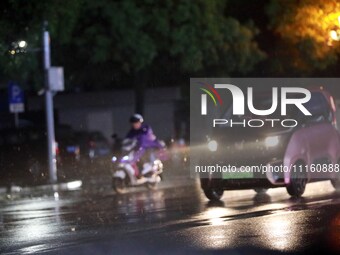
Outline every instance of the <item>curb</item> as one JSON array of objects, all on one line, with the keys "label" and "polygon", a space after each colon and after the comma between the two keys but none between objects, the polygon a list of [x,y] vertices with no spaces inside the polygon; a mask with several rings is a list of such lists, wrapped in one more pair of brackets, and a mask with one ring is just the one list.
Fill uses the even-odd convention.
[{"label": "curb", "polygon": [[5,193],[9,194],[18,193],[30,193],[42,191],[66,191],[77,190],[81,189],[81,188],[83,184],[81,180],[75,180],[67,182],[52,184],[47,184],[35,186],[31,186],[23,187],[15,185],[11,186],[10,189],[9,189],[5,187],[0,187],[0,194],[4,194]]}]

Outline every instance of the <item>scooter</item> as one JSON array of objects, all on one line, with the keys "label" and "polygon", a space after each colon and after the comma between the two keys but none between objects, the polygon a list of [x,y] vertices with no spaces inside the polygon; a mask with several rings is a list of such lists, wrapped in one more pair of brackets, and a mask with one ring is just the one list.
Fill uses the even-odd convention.
[{"label": "scooter", "polygon": [[[127,187],[131,187],[145,185],[147,188],[152,190],[156,189],[157,185],[161,180],[161,175],[163,171],[163,164],[161,160],[157,157],[156,153],[150,152],[150,161],[143,164],[143,170],[138,169],[136,164],[132,162],[137,144],[137,140],[133,139],[125,139],[122,143],[122,153],[121,157],[113,156],[111,160],[112,162],[112,187],[117,193],[121,194],[126,192]],[[141,171],[141,175],[137,178],[136,174],[137,171]]]}]

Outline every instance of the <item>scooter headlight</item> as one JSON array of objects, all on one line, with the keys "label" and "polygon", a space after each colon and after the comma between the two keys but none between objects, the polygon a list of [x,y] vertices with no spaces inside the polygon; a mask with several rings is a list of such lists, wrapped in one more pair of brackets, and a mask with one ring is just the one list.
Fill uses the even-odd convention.
[{"label": "scooter headlight", "polygon": [[113,156],[111,160],[114,164],[117,160],[117,157],[115,156]]},{"label": "scooter headlight", "polygon": [[129,160],[129,156],[127,155],[123,157],[122,160],[126,161]]}]

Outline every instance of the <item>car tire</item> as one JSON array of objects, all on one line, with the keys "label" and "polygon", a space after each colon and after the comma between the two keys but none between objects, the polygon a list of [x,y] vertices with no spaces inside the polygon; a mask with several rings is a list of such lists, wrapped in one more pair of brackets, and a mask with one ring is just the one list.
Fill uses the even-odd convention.
[{"label": "car tire", "polygon": [[[292,172],[290,178],[290,182],[286,187],[286,189],[288,193],[291,197],[298,198],[302,196],[305,190],[307,182],[306,174],[303,172],[296,171]],[[302,164],[297,164],[296,167],[291,168],[293,169],[301,169],[298,167]]]},{"label": "car tire", "polygon": [[209,200],[214,201],[218,201],[222,198],[224,191],[225,190],[221,189],[209,188],[210,189],[205,189],[203,190],[205,195]]},{"label": "car tire", "polygon": [[268,190],[269,189],[263,188],[255,188],[254,191],[258,194],[266,194]]}]

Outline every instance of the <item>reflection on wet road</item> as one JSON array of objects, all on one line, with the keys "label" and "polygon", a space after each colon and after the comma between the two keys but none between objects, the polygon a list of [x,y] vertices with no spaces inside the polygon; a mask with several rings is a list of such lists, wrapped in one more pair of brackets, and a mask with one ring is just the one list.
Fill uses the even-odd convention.
[{"label": "reflection on wet road", "polygon": [[252,191],[226,191],[223,200],[219,203],[211,203],[203,196],[198,185],[192,180],[185,180],[171,188],[170,185],[153,192],[142,189],[119,196],[110,191],[95,192],[84,190],[33,197],[19,197],[11,199],[1,200],[0,219],[0,254],[30,253],[73,254],[81,253],[94,254],[183,254],[212,251],[219,252],[240,250],[247,254],[269,254],[281,251],[289,253],[327,248],[329,252],[340,253],[340,195],[335,193],[328,182],[310,184],[303,198],[296,200],[290,199],[284,189],[269,190],[268,194],[257,195]]}]

